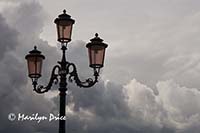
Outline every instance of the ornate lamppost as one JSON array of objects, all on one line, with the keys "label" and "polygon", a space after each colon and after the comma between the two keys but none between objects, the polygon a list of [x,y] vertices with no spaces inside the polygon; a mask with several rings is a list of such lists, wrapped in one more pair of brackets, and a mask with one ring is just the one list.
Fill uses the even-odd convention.
[{"label": "ornate lamppost", "polygon": [[[25,57],[27,61],[28,67],[28,75],[32,80],[34,91],[40,94],[44,93],[49,91],[54,83],[56,83],[55,84],[59,82],[60,100],[60,111],[59,113],[61,118],[65,118],[66,95],[66,91],[68,91],[67,84],[67,80],[71,82],[75,82],[79,87],[85,87],[85,88],[93,86],[94,84],[98,82],[98,78],[100,70],[103,66],[104,62],[105,51],[108,45],[104,43],[102,39],[98,37],[98,34],[96,33],[94,38],[90,40],[90,41],[86,46],[88,49],[90,67],[93,68],[94,74],[93,73],[94,79],[90,78],[89,78],[84,81],[82,81],[79,79],[76,67],[74,63],[71,63],[66,60],[66,55],[67,45],[71,40],[72,29],[73,25],[75,22],[71,17],[70,15],[66,14],[66,10],[64,10],[62,15],[61,13],[54,21],[55,22],[57,27],[58,41],[61,43],[62,57],[61,61],[58,61],[58,64],[54,66],[51,75],[50,80],[47,85],[48,86],[38,85],[38,80],[41,76],[42,67],[42,63],[45,58],[45,56],[40,53],[35,45],[34,50],[30,51],[28,55]],[[59,133],[65,133],[65,119],[60,119],[59,122]]]}]

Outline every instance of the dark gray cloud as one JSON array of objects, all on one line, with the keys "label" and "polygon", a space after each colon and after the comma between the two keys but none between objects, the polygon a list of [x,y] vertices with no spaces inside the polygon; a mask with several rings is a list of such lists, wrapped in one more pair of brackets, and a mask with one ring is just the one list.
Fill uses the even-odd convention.
[{"label": "dark gray cloud", "polygon": [[6,31],[5,32],[1,32],[0,34],[1,38],[1,50],[0,55],[1,59],[4,58],[5,54],[9,51],[11,51],[15,49],[18,44],[18,40],[17,31],[14,30],[10,28],[9,27],[5,21],[5,20],[1,15],[0,17],[1,23],[1,27],[2,31]]},{"label": "dark gray cloud", "polygon": [[[52,102],[47,100],[42,96],[37,95],[32,91],[32,87],[27,77],[26,63],[24,57],[27,52],[32,49],[33,45],[40,41],[43,45],[45,47],[50,51],[51,47],[50,47],[43,41],[38,38],[39,33],[39,29],[43,26],[37,23],[42,23],[41,19],[36,16],[42,13],[38,11],[42,10],[38,4],[34,2],[32,3],[25,3],[17,6],[11,10],[9,9],[11,17],[5,18],[1,14],[0,21],[0,27],[1,31],[0,35],[1,41],[0,40],[1,54],[0,62],[1,74],[1,79],[0,83],[1,85],[0,89],[1,93],[1,109],[0,118],[2,122],[0,128],[0,132],[19,132],[23,133],[28,132],[36,132],[45,129],[45,128],[52,131],[57,131],[52,122],[51,128],[46,128],[50,125],[46,123],[42,124],[44,125],[39,125],[33,122],[24,122],[20,123],[14,122],[13,123],[8,120],[8,114],[12,112],[17,113],[22,112],[20,113],[31,114],[37,112],[41,114],[45,114],[52,110],[54,106]],[[28,22],[26,21],[23,22],[23,27],[19,27],[22,23],[20,19],[16,19],[15,21],[10,21],[16,18],[23,18],[27,19],[29,18],[24,16],[29,15],[32,20]],[[24,29],[26,29],[30,36],[28,36]],[[33,40],[32,39],[36,37],[38,40]],[[38,10],[33,10],[36,6]],[[36,35],[36,32],[38,32],[37,38]],[[18,11],[22,13],[18,14]],[[30,31],[36,31],[33,33]],[[36,26],[36,25],[40,25],[41,26]]]}]

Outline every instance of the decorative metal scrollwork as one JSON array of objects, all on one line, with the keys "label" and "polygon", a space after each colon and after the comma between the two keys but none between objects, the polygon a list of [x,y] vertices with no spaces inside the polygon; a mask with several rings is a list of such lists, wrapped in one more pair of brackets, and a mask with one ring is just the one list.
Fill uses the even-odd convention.
[{"label": "decorative metal scrollwork", "polygon": [[[69,76],[68,80],[71,82],[75,81],[74,82],[78,85],[77,86],[85,88],[87,88],[92,86],[97,82],[99,81],[97,80],[99,75],[98,71],[94,70],[94,79],[90,78],[86,79],[85,81],[81,81],[78,76],[77,70],[75,64],[71,63],[68,63],[67,61],[66,72],[67,72],[66,75],[70,75]],[[34,80],[33,83],[34,91],[35,91],[40,94],[47,92],[50,90],[53,84],[57,84],[58,82],[58,75],[59,77],[62,73],[61,72],[61,67],[58,65],[54,66],[54,67],[52,71],[50,80],[47,86],[39,85],[38,86],[37,80]],[[58,69],[58,74],[56,74],[56,69]],[[70,72],[70,68],[72,68],[71,70]]]},{"label": "decorative metal scrollwork", "polygon": [[73,79],[77,85],[77,86],[87,88],[92,86],[97,82],[99,81],[97,80],[99,75],[98,74],[94,74],[95,78],[96,79],[89,78],[84,81],[81,81],[78,76],[77,70],[75,64],[71,63],[69,63],[67,67],[68,70],[71,66],[72,67],[72,71],[70,72],[69,73],[70,77],[69,75],[69,81],[72,82],[73,82]]},{"label": "decorative metal scrollwork", "polygon": [[57,68],[59,72],[60,71],[60,67],[61,66],[58,65],[54,66],[54,67],[52,71],[50,80],[47,86],[44,87],[43,85],[38,85],[37,87],[37,81],[33,81],[34,91],[35,91],[40,94],[44,93],[50,90],[53,84],[57,84],[58,82],[58,74],[56,74],[56,70]]}]

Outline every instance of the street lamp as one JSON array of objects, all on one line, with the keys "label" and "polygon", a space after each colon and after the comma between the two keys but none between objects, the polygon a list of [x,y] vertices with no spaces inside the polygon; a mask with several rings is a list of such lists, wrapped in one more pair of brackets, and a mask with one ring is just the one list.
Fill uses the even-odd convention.
[{"label": "street lamp", "polygon": [[61,13],[58,17],[59,18],[56,18],[54,22],[56,23],[57,27],[58,41],[62,43],[66,43],[71,41],[72,28],[74,23],[75,23],[75,20],[71,19],[71,16],[67,14],[66,15],[66,10],[64,10],[62,15]]},{"label": "street lamp", "polygon": [[[94,74],[93,73],[94,79],[90,78],[86,79],[85,81],[81,81],[78,76],[77,70],[75,64],[73,63],[68,62],[66,59],[65,53],[67,49],[67,45],[71,40],[72,29],[73,25],[75,22],[71,17],[70,15],[66,14],[66,10],[64,10],[63,13],[56,18],[54,22],[56,23],[57,29],[58,38],[57,40],[61,43],[62,57],[61,61],[58,61],[58,64],[54,66],[51,75],[50,80],[47,86],[39,85],[38,84],[38,80],[41,76],[42,68],[42,63],[45,58],[37,48],[35,45],[34,50],[30,51],[28,55],[26,55],[25,59],[27,60],[28,70],[28,75],[32,80],[33,87],[36,92],[40,94],[47,92],[50,90],[53,84],[57,84],[59,81],[60,100],[60,118],[65,118],[66,93],[67,89],[68,91],[67,84],[67,80],[71,82],[76,82],[77,86],[86,88],[89,87],[93,86],[94,84],[98,82],[98,78],[100,70],[103,66],[104,62],[105,50],[106,49],[108,45],[102,42],[104,41],[99,37],[97,33],[96,33],[94,38],[90,40],[90,41],[86,46],[88,49],[90,67],[93,68]],[[65,133],[65,119],[59,119],[59,133]]]}]

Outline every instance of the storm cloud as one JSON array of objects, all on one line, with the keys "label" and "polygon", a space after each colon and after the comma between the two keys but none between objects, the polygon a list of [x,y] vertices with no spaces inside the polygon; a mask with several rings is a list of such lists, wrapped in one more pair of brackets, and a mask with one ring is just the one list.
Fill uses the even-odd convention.
[{"label": "storm cloud", "polygon": [[[68,85],[69,90],[67,100],[67,121],[66,126],[68,132],[79,133],[98,133],[102,132],[109,133],[186,133],[190,132],[197,133],[200,131],[200,114],[199,69],[199,42],[198,33],[200,33],[199,26],[199,10],[196,2],[179,1],[173,2],[151,2],[146,5],[144,1],[139,2],[133,1],[133,3],[127,1],[123,2],[121,1],[116,3],[116,7],[122,7],[110,10],[109,2],[102,1],[101,5],[106,5],[103,11],[96,7],[96,15],[100,15],[109,19],[103,23],[100,17],[91,22],[89,18],[93,13],[86,10],[95,9],[95,7],[84,8],[79,4],[87,5],[89,1],[85,3],[70,2],[72,6],[77,8],[69,9],[79,16],[84,12],[78,13],[78,11],[84,11],[88,12],[88,16],[83,16],[89,19],[79,18],[84,24],[88,21],[83,27],[91,27],[80,30],[80,38],[87,38],[88,41],[76,39],[70,43],[67,55],[69,61],[76,64],[81,80],[92,75],[92,71],[88,66],[87,52],[85,45],[97,30],[100,30],[102,38],[109,42],[105,67],[101,72],[102,77],[96,85],[90,88],[85,89],[77,87],[73,82]],[[11,133],[18,132],[23,133],[27,132],[34,133],[50,133],[57,132],[58,126],[58,122],[43,122],[39,123],[33,122],[12,122],[7,119],[9,113],[23,113],[27,114],[38,113],[42,115],[52,113],[58,113],[58,103],[59,97],[56,85],[52,91],[44,95],[39,95],[32,91],[31,81],[27,76],[26,62],[24,57],[36,44],[47,58],[44,61],[42,77],[39,83],[46,84],[52,68],[60,58],[59,44],[52,46],[52,41],[47,42],[44,31],[48,20],[51,16],[48,9],[53,3],[44,4],[45,0],[43,2],[31,1],[19,1],[11,0],[9,1],[0,1],[6,7],[1,11],[0,18],[0,68],[1,72],[0,89],[0,102],[1,106],[0,115],[1,124],[0,127],[0,132],[7,132]],[[129,11],[126,15],[118,16],[112,12],[119,13],[123,10]],[[122,24],[117,19],[124,19],[123,26],[118,29],[114,26]],[[86,36],[85,31],[89,32],[90,36]],[[78,26],[73,34],[77,35],[77,30]],[[49,29],[46,31],[57,32]],[[9,6],[12,2],[12,9]],[[104,30],[99,28],[104,26]],[[123,33],[125,37],[121,37]]]}]

